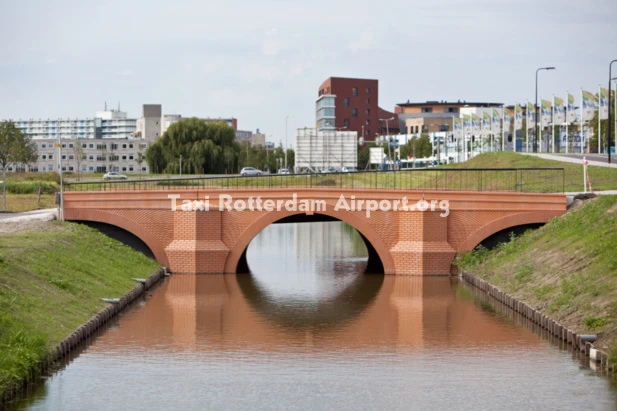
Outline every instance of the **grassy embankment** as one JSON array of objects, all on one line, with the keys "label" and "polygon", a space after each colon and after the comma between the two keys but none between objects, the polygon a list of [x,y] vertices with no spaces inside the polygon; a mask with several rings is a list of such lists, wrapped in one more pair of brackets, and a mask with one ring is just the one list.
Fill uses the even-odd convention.
[{"label": "grassy embankment", "polygon": [[[7,182],[6,186],[7,196],[7,212],[19,212],[58,207],[55,202],[56,196],[56,192],[60,192],[60,178],[58,174],[53,172],[34,172],[30,173],[7,173]],[[82,174],[79,180],[101,182],[103,174],[101,173]],[[127,176],[131,179],[166,177],[159,175],[136,174]],[[68,172],[64,174],[64,182],[77,182],[76,174]],[[2,188],[0,183],[0,211],[3,207]]]},{"label": "grassy embankment", "polygon": [[[583,192],[583,169],[582,165],[552,160],[548,160],[533,156],[507,152],[497,152],[495,153],[487,153],[474,157],[466,162],[445,166],[443,167],[452,168],[563,168],[565,171],[565,192]],[[617,190],[617,169],[597,166],[588,166],[590,182],[594,191],[609,190]],[[559,176],[559,181],[546,181],[547,186],[559,186],[561,189],[561,181]]]},{"label": "grassy embankment", "polygon": [[460,267],[471,272],[534,307],[578,333],[597,334],[599,338],[596,345],[603,350],[609,352],[611,364],[617,365],[617,196],[602,196],[570,211],[566,215],[554,219],[538,230],[530,231],[490,251],[480,247],[471,252],[458,256],[455,263]]},{"label": "grassy embankment", "polygon": [[105,306],[102,297],[120,297],[136,286],[131,277],[148,277],[160,266],[156,262],[120,243],[90,228],[70,223],[48,222],[36,224],[27,231],[15,232],[4,231],[0,233],[0,394],[9,387],[25,378],[29,369],[44,359],[51,349]]},{"label": "grassy embankment", "polygon": [[[55,193],[59,191],[60,185],[59,175],[55,173],[50,172],[48,173],[7,173],[6,189],[7,197],[7,211],[12,212],[17,212],[56,207],[55,202]],[[2,188],[0,184],[0,209],[4,208],[3,207]]]}]

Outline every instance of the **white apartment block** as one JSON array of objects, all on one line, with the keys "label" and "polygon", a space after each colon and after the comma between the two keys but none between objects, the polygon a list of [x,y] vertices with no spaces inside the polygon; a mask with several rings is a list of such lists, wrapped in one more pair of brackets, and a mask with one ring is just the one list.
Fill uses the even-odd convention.
[{"label": "white apartment block", "polygon": [[[28,165],[10,166],[7,171],[58,171],[61,165],[63,171],[76,172],[102,172],[115,171],[125,173],[149,173],[148,166],[145,160],[138,164],[139,153],[144,155],[148,145],[155,141],[174,123],[182,119],[181,115],[163,115],[161,104],[144,104],[141,119],[128,118],[126,113],[119,110],[110,110],[98,111],[93,118],[73,119],[47,119],[11,120],[24,134],[32,139],[38,151],[38,162]],[[224,119],[205,118],[206,121],[224,121],[235,129],[237,122],[236,118]],[[76,159],[81,152],[81,160]]]},{"label": "white apartment block", "polygon": [[[38,151],[38,160],[36,164],[32,164],[26,170],[22,165],[14,171],[30,171],[49,172],[58,171],[61,163],[63,171],[89,173],[115,171],[126,173],[148,173],[148,168],[145,159],[139,164],[140,152],[144,155],[148,144],[144,141],[139,139],[66,139],[61,140],[34,140]],[[81,154],[81,160],[78,159]]]}]

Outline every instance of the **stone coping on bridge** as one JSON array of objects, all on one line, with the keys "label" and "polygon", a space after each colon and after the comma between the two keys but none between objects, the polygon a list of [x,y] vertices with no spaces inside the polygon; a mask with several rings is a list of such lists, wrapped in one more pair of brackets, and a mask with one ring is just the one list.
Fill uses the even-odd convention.
[{"label": "stone coping on bridge", "polygon": [[193,189],[176,188],[165,191],[155,190],[134,191],[130,190],[123,191],[77,192],[65,192],[65,208],[137,208],[170,210],[172,201],[169,195],[181,195],[177,200],[178,205],[183,200],[204,200],[207,196],[212,210],[217,210],[220,195],[230,195],[234,200],[260,197],[264,199],[291,199],[295,193],[298,200],[305,199],[324,200],[329,204],[337,202],[341,195],[348,199],[381,200],[395,200],[406,197],[410,203],[423,199],[427,201],[438,200],[448,200],[450,210],[523,210],[527,211],[536,207],[553,210],[565,209],[567,199],[564,193],[526,193],[503,191],[488,192],[470,191],[431,191],[379,189],[303,188],[281,188],[266,190],[235,189],[231,191],[224,189]]}]

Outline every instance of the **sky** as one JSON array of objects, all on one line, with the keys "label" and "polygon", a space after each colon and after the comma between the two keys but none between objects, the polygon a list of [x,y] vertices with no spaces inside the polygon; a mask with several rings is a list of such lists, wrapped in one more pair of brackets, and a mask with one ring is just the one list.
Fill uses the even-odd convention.
[{"label": "sky", "polygon": [[[609,62],[617,57],[617,0],[574,1],[570,0],[382,0],[378,2],[338,0],[238,0],[234,1],[82,0],[0,0],[0,119],[91,117],[105,106],[117,109],[118,105],[133,118],[141,117],[141,104],[162,104],[164,113],[184,116],[237,118],[239,130],[261,130],[271,142],[285,141],[287,119],[288,144],[292,143],[295,128],[312,127],[315,123],[315,102],[319,85],[330,76],[379,79],[379,106],[392,112],[397,103],[433,100],[521,103],[535,99],[535,69],[552,65],[558,69],[539,73],[539,96],[549,100],[553,94],[564,97],[567,89],[580,101],[580,87],[596,93],[600,84],[607,88]],[[617,63],[612,73],[617,77]]]}]

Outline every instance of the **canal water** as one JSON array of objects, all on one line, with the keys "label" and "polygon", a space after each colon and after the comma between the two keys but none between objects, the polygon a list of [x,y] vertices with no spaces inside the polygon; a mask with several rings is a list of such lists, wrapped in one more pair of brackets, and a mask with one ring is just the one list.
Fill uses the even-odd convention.
[{"label": "canal water", "polygon": [[81,352],[18,404],[18,409],[73,410],[132,409],[232,410],[383,409],[616,409],[617,389],[614,380],[598,376],[566,349],[549,342],[474,297],[474,291],[456,279],[391,276],[364,273],[367,252],[361,237],[351,227],[339,222],[272,224],[251,242],[246,256],[252,274],[226,275],[173,275],[114,321]]}]

